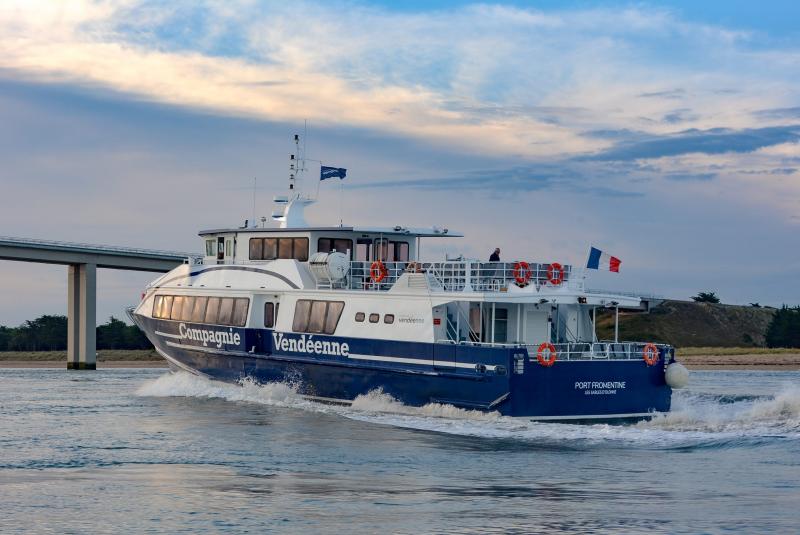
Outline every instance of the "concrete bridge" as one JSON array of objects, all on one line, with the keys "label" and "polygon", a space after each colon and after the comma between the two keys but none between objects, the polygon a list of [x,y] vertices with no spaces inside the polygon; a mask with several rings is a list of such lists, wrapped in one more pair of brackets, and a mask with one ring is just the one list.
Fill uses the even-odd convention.
[{"label": "concrete bridge", "polygon": [[51,241],[0,236],[0,259],[28,262],[68,265],[68,346],[67,369],[87,370],[96,368],[96,269],[101,268],[155,272],[168,272],[183,263],[194,261],[199,255],[177,252]]}]

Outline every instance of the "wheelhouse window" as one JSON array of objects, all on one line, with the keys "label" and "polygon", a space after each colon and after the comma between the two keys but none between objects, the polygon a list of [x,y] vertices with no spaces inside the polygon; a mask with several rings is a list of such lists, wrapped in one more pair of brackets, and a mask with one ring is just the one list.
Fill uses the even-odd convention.
[{"label": "wheelhouse window", "polygon": [[319,334],[334,334],[344,308],[344,302],[332,301],[304,300],[298,300],[296,305],[292,329],[296,332],[303,332]]},{"label": "wheelhouse window", "polygon": [[206,256],[215,256],[216,252],[215,249],[215,241],[212,239],[208,239],[210,240],[205,240],[205,248]]},{"label": "wheelhouse window", "polygon": [[335,251],[346,254],[349,250],[352,255],[353,245],[352,240],[348,239],[324,238],[319,238],[318,243],[317,251],[326,253]]},{"label": "wheelhouse window", "polygon": [[159,295],[154,299],[153,318],[168,319],[179,321],[243,327],[247,321],[249,306],[249,298],[225,298],[205,296],[181,296]]},{"label": "wheelhouse window", "polygon": [[250,238],[249,243],[249,259],[256,260],[292,259],[303,262],[308,261],[308,256],[309,242],[308,238]]}]

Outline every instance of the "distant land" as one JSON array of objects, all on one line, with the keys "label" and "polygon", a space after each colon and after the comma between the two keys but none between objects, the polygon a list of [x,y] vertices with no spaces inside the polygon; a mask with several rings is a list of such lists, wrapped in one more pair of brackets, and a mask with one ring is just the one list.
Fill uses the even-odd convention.
[{"label": "distant land", "polygon": [[[688,347],[766,347],[766,331],[778,309],[773,308],[667,300],[647,313],[620,313],[619,340],[645,340],[673,345],[677,348]],[[598,339],[611,341],[614,337],[614,311],[605,310],[602,314],[598,309],[597,326]]]}]

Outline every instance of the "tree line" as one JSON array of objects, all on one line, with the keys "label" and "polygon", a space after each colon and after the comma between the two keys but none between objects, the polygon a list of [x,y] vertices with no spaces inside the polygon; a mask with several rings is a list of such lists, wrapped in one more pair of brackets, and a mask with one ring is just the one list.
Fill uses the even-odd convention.
[{"label": "tree line", "polygon": [[[59,315],[44,315],[32,320],[26,321],[18,327],[10,327],[0,326],[0,351],[58,351],[67,349],[67,317]],[[97,327],[97,350],[120,349],[152,349],[152,345],[142,332],[135,326],[128,325],[124,322],[112,316],[107,323]]]},{"label": "tree line", "polygon": [[790,307],[783,305],[783,307],[777,310],[767,330],[766,337],[766,343],[768,347],[800,347],[800,306]]}]

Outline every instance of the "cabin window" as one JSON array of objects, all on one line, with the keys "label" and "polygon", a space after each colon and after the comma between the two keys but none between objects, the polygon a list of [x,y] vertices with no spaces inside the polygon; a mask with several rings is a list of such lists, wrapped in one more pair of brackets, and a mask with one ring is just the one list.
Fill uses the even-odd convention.
[{"label": "cabin window", "polygon": [[367,239],[358,239],[356,245],[356,260],[362,262],[369,261],[371,258],[370,254],[371,244],[371,240]]},{"label": "cabin window", "polygon": [[214,240],[206,240],[205,242],[206,256],[214,256],[215,254],[215,245]]},{"label": "cabin window", "polygon": [[275,305],[271,302],[266,302],[264,308],[264,326],[268,328],[274,327],[275,321]]},{"label": "cabin window", "polygon": [[190,321],[191,319],[194,303],[195,298],[192,296],[185,296],[183,302],[183,306],[181,311],[180,318],[183,321]]},{"label": "cabin window", "polygon": [[249,259],[260,259],[264,258],[263,250],[264,240],[259,238],[251,238],[249,241]]},{"label": "cabin window", "polygon": [[309,246],[309,242],[308,238],[294,238],[294,245],[293,256],[295,260],[302,262],[308,261]]},{"label": "cabin window", "polygon": [[154,302],[154,309],[153,316],[157,318],[197,323],[219,324],[243,327],[246,323],[249,303],[249,298],[225,298],[202,296],[157,296]]},{"label": "cabin window", "polygon": [[384,239],[376,239],[373,246],[374,254],[373,256],[375,260],[384,261],[384,262],[393,261],[393,254],[391,259],[389,256],[389,244],[388,240]]},{"label": "cabin window", "polygon": [[358,322],[364,322],[365,318],[365,313],[363,312],[357,312],[355,315],[355,321]]},{"label": "cabin window", "polygon": [[174,296],[172,309],[170,315],[170,319],[175,320],[180,320],[180,316],[183,304],[184,296]]},{"label": "cabin window", "polygon": [[391,242],[394,247],[394,260],[400,262],[407,262],[409,259],[409,243],[401,241],[399,242]]},{"label": "cabin window", "polygon": [[249,242],[249,259],[254,260],[294,259],[298,261],[304,262],[308,260],[308,238],[251,238]]},{"label": "cabin window", "polygon": [[278,259],[293,259],[293,239],[280,238],[278,241]]},{"label": "cabin window", "polygon": [[296,332],[304,332],[307,330],[309,313],[311,308],[311,300],[297,300],[292,330]]},{"label": "cabin window", "polygon": [[276,259],[278,256],[278,238],[266,238],[260,241],[263,241],[263,259]]},{"label": "cabin window", "polygon": [[205,323],[211,324],[215,324],[217,321],[218,314],[220,303],[221,298],[217,297],[209,297],[205,313]]},{"label": "cabin window", "polygon": [[319,237],[317,251],[326,253],[334,251],[347,254],[348,251],[353,251],[352,240],[348,239],[320,238]]},{"label": "cabin window", "polygon": [[392,314],[385,314],[384,317],[384,323],[387,324],[393,324],[395,319],[395,316]]},{"label": "cabin window", "polygon": [[335,331],[343,311],[344,306],[344,302],[328,302],[328,307],[326,313],[324,329],[324,333],[329,334],[333,334]]},{"label": "cabin window", "polygon": [[246,324],[247,320],[249,301],[248,299],[235,299],[234,302],[232,318],[230,324],[238,326],[243,326]]},{"label": "cabin window", "polygon": [[324,330],[325,318],[327,307],[327,303],[323,301],[314,301],[312,304],[307,330],[313,333],[322,333]]},{"label": "cabin window", "polygon": [[208,298],[209,297],[196,297],[194,300],[194,304],[191,315],[191,321],[195,323],[203,323],[205,318],[205,314]]},{"label": "cabin window", "polygon": [[230,324],[232,318],[233,312],[234,298],[221,298],[217,321],[216,323],[224,325]]},{"label": "cabin window", "polygon": [[369,322],[372,323],[378,323],[379,321],[380,315],[376,313],[371,313],[369,316]]},{"label": "cabin window", "polygon": [[338,302],[303,300],[298,300],[296,305],[293,323],[293,331],[298,332],[304,332],[324,334],[334,334],[344,307],[344,302]]}]

